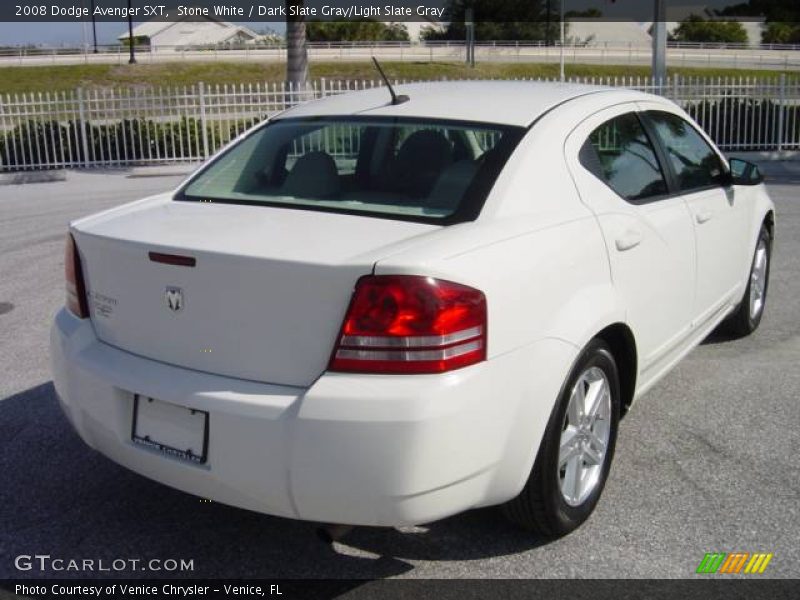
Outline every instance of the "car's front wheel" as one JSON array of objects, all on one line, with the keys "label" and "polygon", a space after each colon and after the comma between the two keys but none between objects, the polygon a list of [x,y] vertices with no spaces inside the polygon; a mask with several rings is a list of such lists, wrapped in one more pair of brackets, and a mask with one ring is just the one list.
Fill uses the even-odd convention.
[{"label": "car's front wheel", "polygon": [[741,337],[751,334],[758,328],[764,311],[768,289],[771,258],[772,240],[769,230],[766,225],[762,225],[753,257],[748,282],[743,299],[735,312],[729,317],[727,324],[729,331],[735,335]]},{"label": "car's front wheel", "polygon": [[604,487],[614,453],[620,410],[620,387],[617,366],[609,347],[602,340],[594,339],[584,350],[569,375],[550,419],[531,473],[525,486],[519,495],[504,506],[504,511],[511,521],[549,537],[558,537],[571,532],[587,519],[595,508]]}]

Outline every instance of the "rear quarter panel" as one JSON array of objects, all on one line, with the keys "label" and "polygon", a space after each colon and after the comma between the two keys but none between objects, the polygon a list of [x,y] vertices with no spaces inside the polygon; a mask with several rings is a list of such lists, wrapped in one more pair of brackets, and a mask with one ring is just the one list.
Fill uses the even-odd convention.
[{"label": "rear quarter panel", "polygon": [[485,504],[505,501],[518,494],[529,474],[545,428],[564,381],[582,347],[605,326],[624,320],[625,312],[613,289],[604,239],[593,215],[580,201],[565,164],[562,150],[564,125],[531,131],[509,162],[488,199],[484,212],[475,222],[452,226],[377,261],[376,274],[421,274],[458,282],[482,290],[488,300],[488,368],[497,370],[492,377],[496,384],[482,401],[492,403],[497,409],[483,426],[488,437],[474,442],[488,447],[502,444],[504,452]]},{"label": "rear quarter panel", "polygon": [[424,274],[473,286],[486,294],[489,313],[489,359],[546,338],[558,338],[580,348],[606,325],[624,319],[624,308],[613,288],[605,242],[593,213],[581,201],[564,158],[563,148],[566,136],[585,109],[567,109],[572,102],[547,116],[533,126],[510,158],[488,197],[480,217],[475,221],[445,228],[435,234],[401,247],[376,262],[376,274]]}]

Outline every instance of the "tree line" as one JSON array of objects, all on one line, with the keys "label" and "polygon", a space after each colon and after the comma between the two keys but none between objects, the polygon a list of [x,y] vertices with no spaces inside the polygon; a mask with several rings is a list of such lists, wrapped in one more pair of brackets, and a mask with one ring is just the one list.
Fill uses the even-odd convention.
[{"label": "tree line", "polygon": [[[464,40],[466,35],[465,20],[467,9],[474,9],[476,40],[498,40],[543,41],[553,43],[557,35],[561,0],[449,0],[442,26],[431,26],[423,30],[423,38],[429,40]],[[800,2],[796,0],[748,0],[721,10],[706,10],[702,15],[691,15],[683,20],[670,36],[673,41],[712,43],[745,43],[749,42],[746,30],[738,20],[744,17],[763,17],[765,21],[761,42],[766,43],[800,44]],[[287,81],[296,84],[304,83],[308,77],[306,41],[405,41],[409,39],[406,27],[399,23],[385,23],[366,19],[348,22],[307,22],[303,16],[287,17]],[[569,18],[602,18],[602,12],[595,7],[581,13],[568,11],[565,16]],[[288,15],[290,6],[302,6],[305,0],[284,0]]]}]

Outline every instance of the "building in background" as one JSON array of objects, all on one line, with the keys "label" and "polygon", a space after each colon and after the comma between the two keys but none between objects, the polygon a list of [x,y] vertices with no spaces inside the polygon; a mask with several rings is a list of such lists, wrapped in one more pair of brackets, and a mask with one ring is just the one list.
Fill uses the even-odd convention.
[{"label": "building in background", "polygon": [[642,45],[651,43],[651,37],[648,31],[650,25],[632,21],[607,21],[599,19],[591,19],[582,16],[580,19],[574,20],[567,18],[567,44],[590,45],[623,44]]},{"label": "building in background", "polygon": [[[136,43],[148,45],[153,49],[160,47],[186,47],[252,44],[259,40],[260,36],[249,28],[213,18],[206,18],[202,20],[191,20],[185,19],[172,22],[153,20],[139,24],[133,30],[133,36]],[[124,44],[128,43],[128,33],[127,31],[117,39]]]},{"label": "building in background", "polygon": [[410,42],[416,44],[424,40],[424,35],[425,30],[443,31],[446,27],[448,23],[425,18],[425,20],[417,21],[411,21],[403,23],[407,30]]}]

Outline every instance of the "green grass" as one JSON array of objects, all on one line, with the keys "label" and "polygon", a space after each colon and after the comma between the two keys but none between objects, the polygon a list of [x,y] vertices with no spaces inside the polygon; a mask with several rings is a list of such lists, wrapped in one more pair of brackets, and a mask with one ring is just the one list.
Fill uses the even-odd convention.
[{"label": "green grass", "polygon": [[[80,86],[91,88],[167,86],[192,85],[201,81],[213,85],[282,81],[286,70],[282,63],[230,62],[177,63],[122,65],[75,65],[28,67],[0,67],[0,94],[72,90]],[[406,79],[518,78],[529,77],[558,77],[558,65],[533,63],[479,63],[474,69],[455,62],[387,62],[382,65],[391,78]],[[364,61],[312,63],[310,69],[311,79],[324,77],[330,80],[359,79],[376,79],[377,75],[372,64]],[[650,68],[645,66],[621,66],[567,65],[567,75],[571,77],[600,77],[649,76]],[[780,76],[781,71],[689,68],[669,69],[670,74],[677,73],[685,76],[774,78]]]}]

